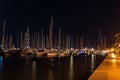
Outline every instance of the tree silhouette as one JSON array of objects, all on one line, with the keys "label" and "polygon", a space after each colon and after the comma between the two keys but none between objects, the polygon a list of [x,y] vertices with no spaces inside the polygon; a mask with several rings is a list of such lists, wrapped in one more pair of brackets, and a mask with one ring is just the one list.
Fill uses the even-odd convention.
[{"label": "tree silhouette", "polygon": [[115,53],[120,54],[119,51],[120,53],[120,32],[116,33],[118,34],[114,34],[116,35],[114,36],[115,40],[113,45]]}]

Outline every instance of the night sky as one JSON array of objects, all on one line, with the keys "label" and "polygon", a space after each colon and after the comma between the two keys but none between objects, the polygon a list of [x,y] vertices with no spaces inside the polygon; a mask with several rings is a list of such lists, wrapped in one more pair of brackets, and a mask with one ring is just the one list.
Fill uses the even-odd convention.
[{"label": "night sky", "polygon": [[14,34],[18,32],[19,31],[25,31],[27,26],[29,26],[31,32],[41,32],[41,29],[42,27],[47,30],[49,26],[50,22],[51,15],[53,15],[54,19],[54,31],[58,32],[58,27],[61,27],[61,31],[64,33],[68,33],[76,35],[81,35],[82,33],[87,36],[92,37],[90,38],[96,39],[98,35],[99,30],[101,30],[102,34],[103,35],[107,36],[107,40],[108,46],[110,46],[113,40],[113,35],[118,32],[119,32],[120,28],[120,4],[119,6],[120,1],[110,0],[86,0],[78,0],[80,1],[72,0],[55,0],[57,1],[49,0],[0,0],[0,31],[2,31],[3,21],[5,17],[6,21],[6,33],[10,33]]}]

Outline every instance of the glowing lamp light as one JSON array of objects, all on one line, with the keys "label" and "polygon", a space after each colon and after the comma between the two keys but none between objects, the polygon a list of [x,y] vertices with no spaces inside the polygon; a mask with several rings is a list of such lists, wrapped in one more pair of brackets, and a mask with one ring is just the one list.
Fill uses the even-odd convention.
[{"label": "glowing lamp light", "polygon": [[113,52],[111,56],[113,59],[116,58],[116,56]]}]

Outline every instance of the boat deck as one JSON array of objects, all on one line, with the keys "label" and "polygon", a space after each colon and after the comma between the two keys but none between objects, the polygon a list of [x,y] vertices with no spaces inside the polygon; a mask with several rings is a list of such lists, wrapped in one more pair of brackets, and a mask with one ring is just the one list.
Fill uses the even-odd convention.
[{"label": "boat deck", "polygon": [[120,55],[112,54],[114,53],[109,53],[104,60],[99,66],[88,79],[89,80],[120,80]]}]

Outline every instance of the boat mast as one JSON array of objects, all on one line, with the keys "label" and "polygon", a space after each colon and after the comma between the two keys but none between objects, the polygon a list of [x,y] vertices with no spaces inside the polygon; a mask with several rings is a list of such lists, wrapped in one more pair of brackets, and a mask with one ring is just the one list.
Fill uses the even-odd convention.
[{"label": "boat mast", "polygon": [[35,33],[34,31],[33,40],[33,47],[35,50]]},{"label": "boat mast", "polygon": [[70,49],[70,35],[68,33],[66,36],[66,49]]},{"label": "boat mast", "polygon": [[52,38],[53,26],[53,16],[51,16],[51,21],[49,31],[49,48],[52,49]]},{"label": "boat mast", "polygon": [[65,45],[66,47],[65,43],[65,39],[63,34],[62,39],[62,49],[65,50]]},{"label": "boat mast", "polygon": [[19,32],[18,30],[17,42],[17,48],[19,48]]},{"label": "boat mast", "polygon": [[35,36],[36,43],[35,46],[37,50],[38,38],[37,33],[36,31]]},{"label": "boat mast", "polygon": [[42,45],[42,49],[44,44],[43,39],[43,29],[42,27],[42,32],[41,36],[42,42],[41,41]]},{"label": "boat mast", "polygon": [[25,34],[25,49],[30,48],[30,47],[29,44],[30,46],[29,37],[29,27],[27,27],[27,32]]},{"label": "boat mast", "polygon": [[23,47],[22,46],[23,46],[22,41],[23,43],[22,36],[22,32],[21,30],[21,34],[20,38],[21,36],[21,41],[20,45],[22,45],[20,46],[22,50]]},{"label": "boat mast", "polygon": [[59,51],[61,48],[61,35],[60,26],[59,29]]},{"label": "boat mast", "polygon": [[99,30],[98,42],[98,50],[100,53],[101,49],[101,30]]},{"label": "boat mast", "polygon": [[72,48],[74,48],[73,43],[74,45],[73,40],[73,36],[72,34],[70,39],[71,47]]},{"label": "boat mast", "polygon": [[4,20],[3,30],[2,37],[2,50],[4,50],[4,42],[5,30],[5,26],[6,22],[4,18]]},{"label": "boat mast", "polygon": [[66,34],[66,51],[68,48],[68,34]]},{"label": "boat mast", "polygon": [[12,35],[10,35],[10,43],[9,41],[10,45],[10,50],[12,47]]},{"label": "boat mast", "polygon": [[39,36],[39,31],[37,37],[38,35],[38,49],[39,47],[39,39],[40,41]]},{"label": "boat mast", "polygon": [[6,36],[6,49],[8,49],[8,45],[7,47],[8,43],[8,33]]},{"label": "boat mast", "polygon": [[82,37],[80,39],[80,48],[83,49],[83,34],[82,32]]},{"label": "boat mast", "polygon": [[78,34],[76,37],[76,49],[78,49]]},{"label": "boat mast", "polygon": [[47,35],[47,43],[46,41],[47,45],[47,48],[49,48],[49,37],[47,33],[46,37]]},{"label": "boat mast", "polygon": [[68,48],[70,51],[70,34],[68,34]]}]

